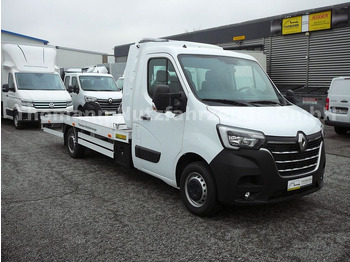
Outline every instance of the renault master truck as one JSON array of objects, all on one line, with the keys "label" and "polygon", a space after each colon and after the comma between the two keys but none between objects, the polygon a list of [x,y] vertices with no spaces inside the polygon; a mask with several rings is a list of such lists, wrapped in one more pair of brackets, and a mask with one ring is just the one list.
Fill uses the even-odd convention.
[{"label": "renault master truck", "polygon": [[158,40],[144,40],[130,47],[125,73],[122,104],[123,113],[109,117],[93,116],[89,117],[47,116],[42,122],[42,130],[62,137],[70,156],[74,158],[83,156],[85,148],[89,148],[114,159],[119,163],[136,168],[160,179],[179,190],[184,203],[190,212],[200,216],[214,215],[221,203],[244,205],[273,203],[283,201],[310,194],[322,188],[324,179],[325,161],[323,126],[319,120],[304,110],[292,104],[284,98],[261,67],[253,57],[225,50],[217,46],[190,42]]},{"label": "renault master truck", "polygon": [[22,128],[24,122],[33,121],[40,121],[41,114],[54,113],[59,113],[68,114],[73,111],[73,105],[72,100],[65,88],[58,72],[58,68],[55,63],[56,59],[56,50],[48,46],[34,46],[18,44],[2,44],[2,70],[1,115],[3,118],[12,119],[16,128]]},{"label": "renault master truck", "polygon": [[122,91],[117,86],[115,80],[112,75],[108,73],[106,67],[95,67],[90,70],[85,71],[80,69],[76,70],[72,69],[67,70],[64,77],[64,83],[66,88],[72,97],[74,110],[83,115],[111,115],[117,113],[121,104],[122,98]]}]

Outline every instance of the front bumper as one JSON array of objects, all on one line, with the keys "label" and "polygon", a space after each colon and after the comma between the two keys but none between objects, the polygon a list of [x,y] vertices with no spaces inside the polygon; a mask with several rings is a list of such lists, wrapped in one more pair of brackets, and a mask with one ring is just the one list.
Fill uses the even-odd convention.
[{"label": "front bumper", "polygon": [[53,110],[47,109],[43,109],[39,110],[34,108],[29,108],[23,107],[18,110],[18,114],[20,122],[21,121],[40,121],[41,116],[45,115],[54,114],[58,114],[69,115],[73,113],[73,106],[71,106],[64,109],[57,109]]},{"label": "front bumper", "polygon": [[[278,202],[283,201],[310,194],[322,188],[323,184],[323,179],[325,168],[325,154],[323,142],[318,166],[316,170],[305,175],[291,176],[281,176],[278,171],[273,157],[267,149],[253,150],[246,149],[237,151],[224,149],[211,161],[210,166],[214,174],[218,192],[218,200],[223,203],[228,204],[260,204]],[[309,176],[312,176],[312,184],[306,186],[296,190],[288,191],[288,181]],[[249,197],[245,197],[247,192],[249,192]]]}]

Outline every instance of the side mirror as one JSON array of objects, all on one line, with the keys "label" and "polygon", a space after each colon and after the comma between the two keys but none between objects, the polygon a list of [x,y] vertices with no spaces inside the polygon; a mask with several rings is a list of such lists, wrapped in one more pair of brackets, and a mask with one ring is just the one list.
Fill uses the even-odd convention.
[{"label": "side mirror", "polygon": [[4,92],[8,92],[9,90],[9,85],[7,84],[3,84],[2,87],[2,91]]},{"label": "side mirror", "polygon": [[78,95],[79,91],[79,87],[75,86],[68,86],[67,91],[70,93],[77,93]]},{"label": "side mirror", "polygon": [[286,99],[290,102],[294,104],[295,104],[295,99],[294,92],[290,89],[288,89],[286,93]]},{"label": "side mirror", "polygon": [[169,93],[170,95],[170,90],[168,85],[157,85],[154,90],[153,97],[153,102],[156,107],[157,111],[166,111],[169,106],[171,105],[170,102]]},{"label": "side mirror", "polygon": [[79,87],[75,86],[73,88],[73,92],[77,94],[79,93]]},{"label": "side mirror", "polygon": [[16,92],[15,88],[13,87],[9,87],[9,85],[7,84],[3,84],[2,87],[2,91],[4,92],[13,91],[11,92]]},{"label": "side mirror", "polygon": [[184,112],[185,112],[187,103],[187,98],[183,92],[174,93],[170,93],[170,89],[168,85],[157,85],[155,88],[153,95],[153,98],[152,102],[153,102],[155,106],[157,111],[159,111],[164,112],[168,110],[171,111],[176,114],[180,114]]}]

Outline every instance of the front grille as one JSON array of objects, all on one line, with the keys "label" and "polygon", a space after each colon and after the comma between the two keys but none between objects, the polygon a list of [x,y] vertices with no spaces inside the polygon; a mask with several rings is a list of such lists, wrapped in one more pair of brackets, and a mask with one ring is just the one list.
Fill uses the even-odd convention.
[{"label": "front grille", "polygon": [[[98,99],[97,101],[101,107],[103,111],[116,111],[118,110],[122,100],[120,99],[111,99],[113,100],[107,99]],[[111,104],[110,102],[111,100]]]},{"label": "front grille", "polygon": [[270,137],[264,147],[270,151],[275,161],[278,170],[280,175],[285,177],[292,176],[301,175],[309,173],[315,170],[319,161],[320,153],[320,149],[322,145],[323,139],[320,133],[318,133],[306,137],[308,142],[306,149],[302,152],[300,148],[296,138],[285,139],[281,139],[274,137]]},{"label": "front grille", "polygon": [[47,101],[44,102],[38,101],[34,102],[33,103],[34,108],[39,109],[51,109],[62,108],[66,108],[67,106],[67,102],[65,101],[51,101],[47,102]]}]

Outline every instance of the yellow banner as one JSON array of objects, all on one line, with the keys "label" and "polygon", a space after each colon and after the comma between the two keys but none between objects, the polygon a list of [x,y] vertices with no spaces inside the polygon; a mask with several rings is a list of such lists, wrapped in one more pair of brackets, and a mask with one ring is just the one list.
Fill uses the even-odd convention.
[{"label": "yellow banner", "polygon": [[296,16],[298,17],[284,18],[282,24],[282,35],[289,34],[299,33],[302,32],[302,17],[300,16]]},{"label": "yellow banner", "polygon": [[309,31],[322,30],[331,28],[331,11],[325,11],[327,12],[323,12],[311,14],[309,16]]},{"label": "yellow banner", "polygon": [[245,40],[245,35],[240,35],[242,36],[237,36],[233,37],[233,41],[236,41]]}]

